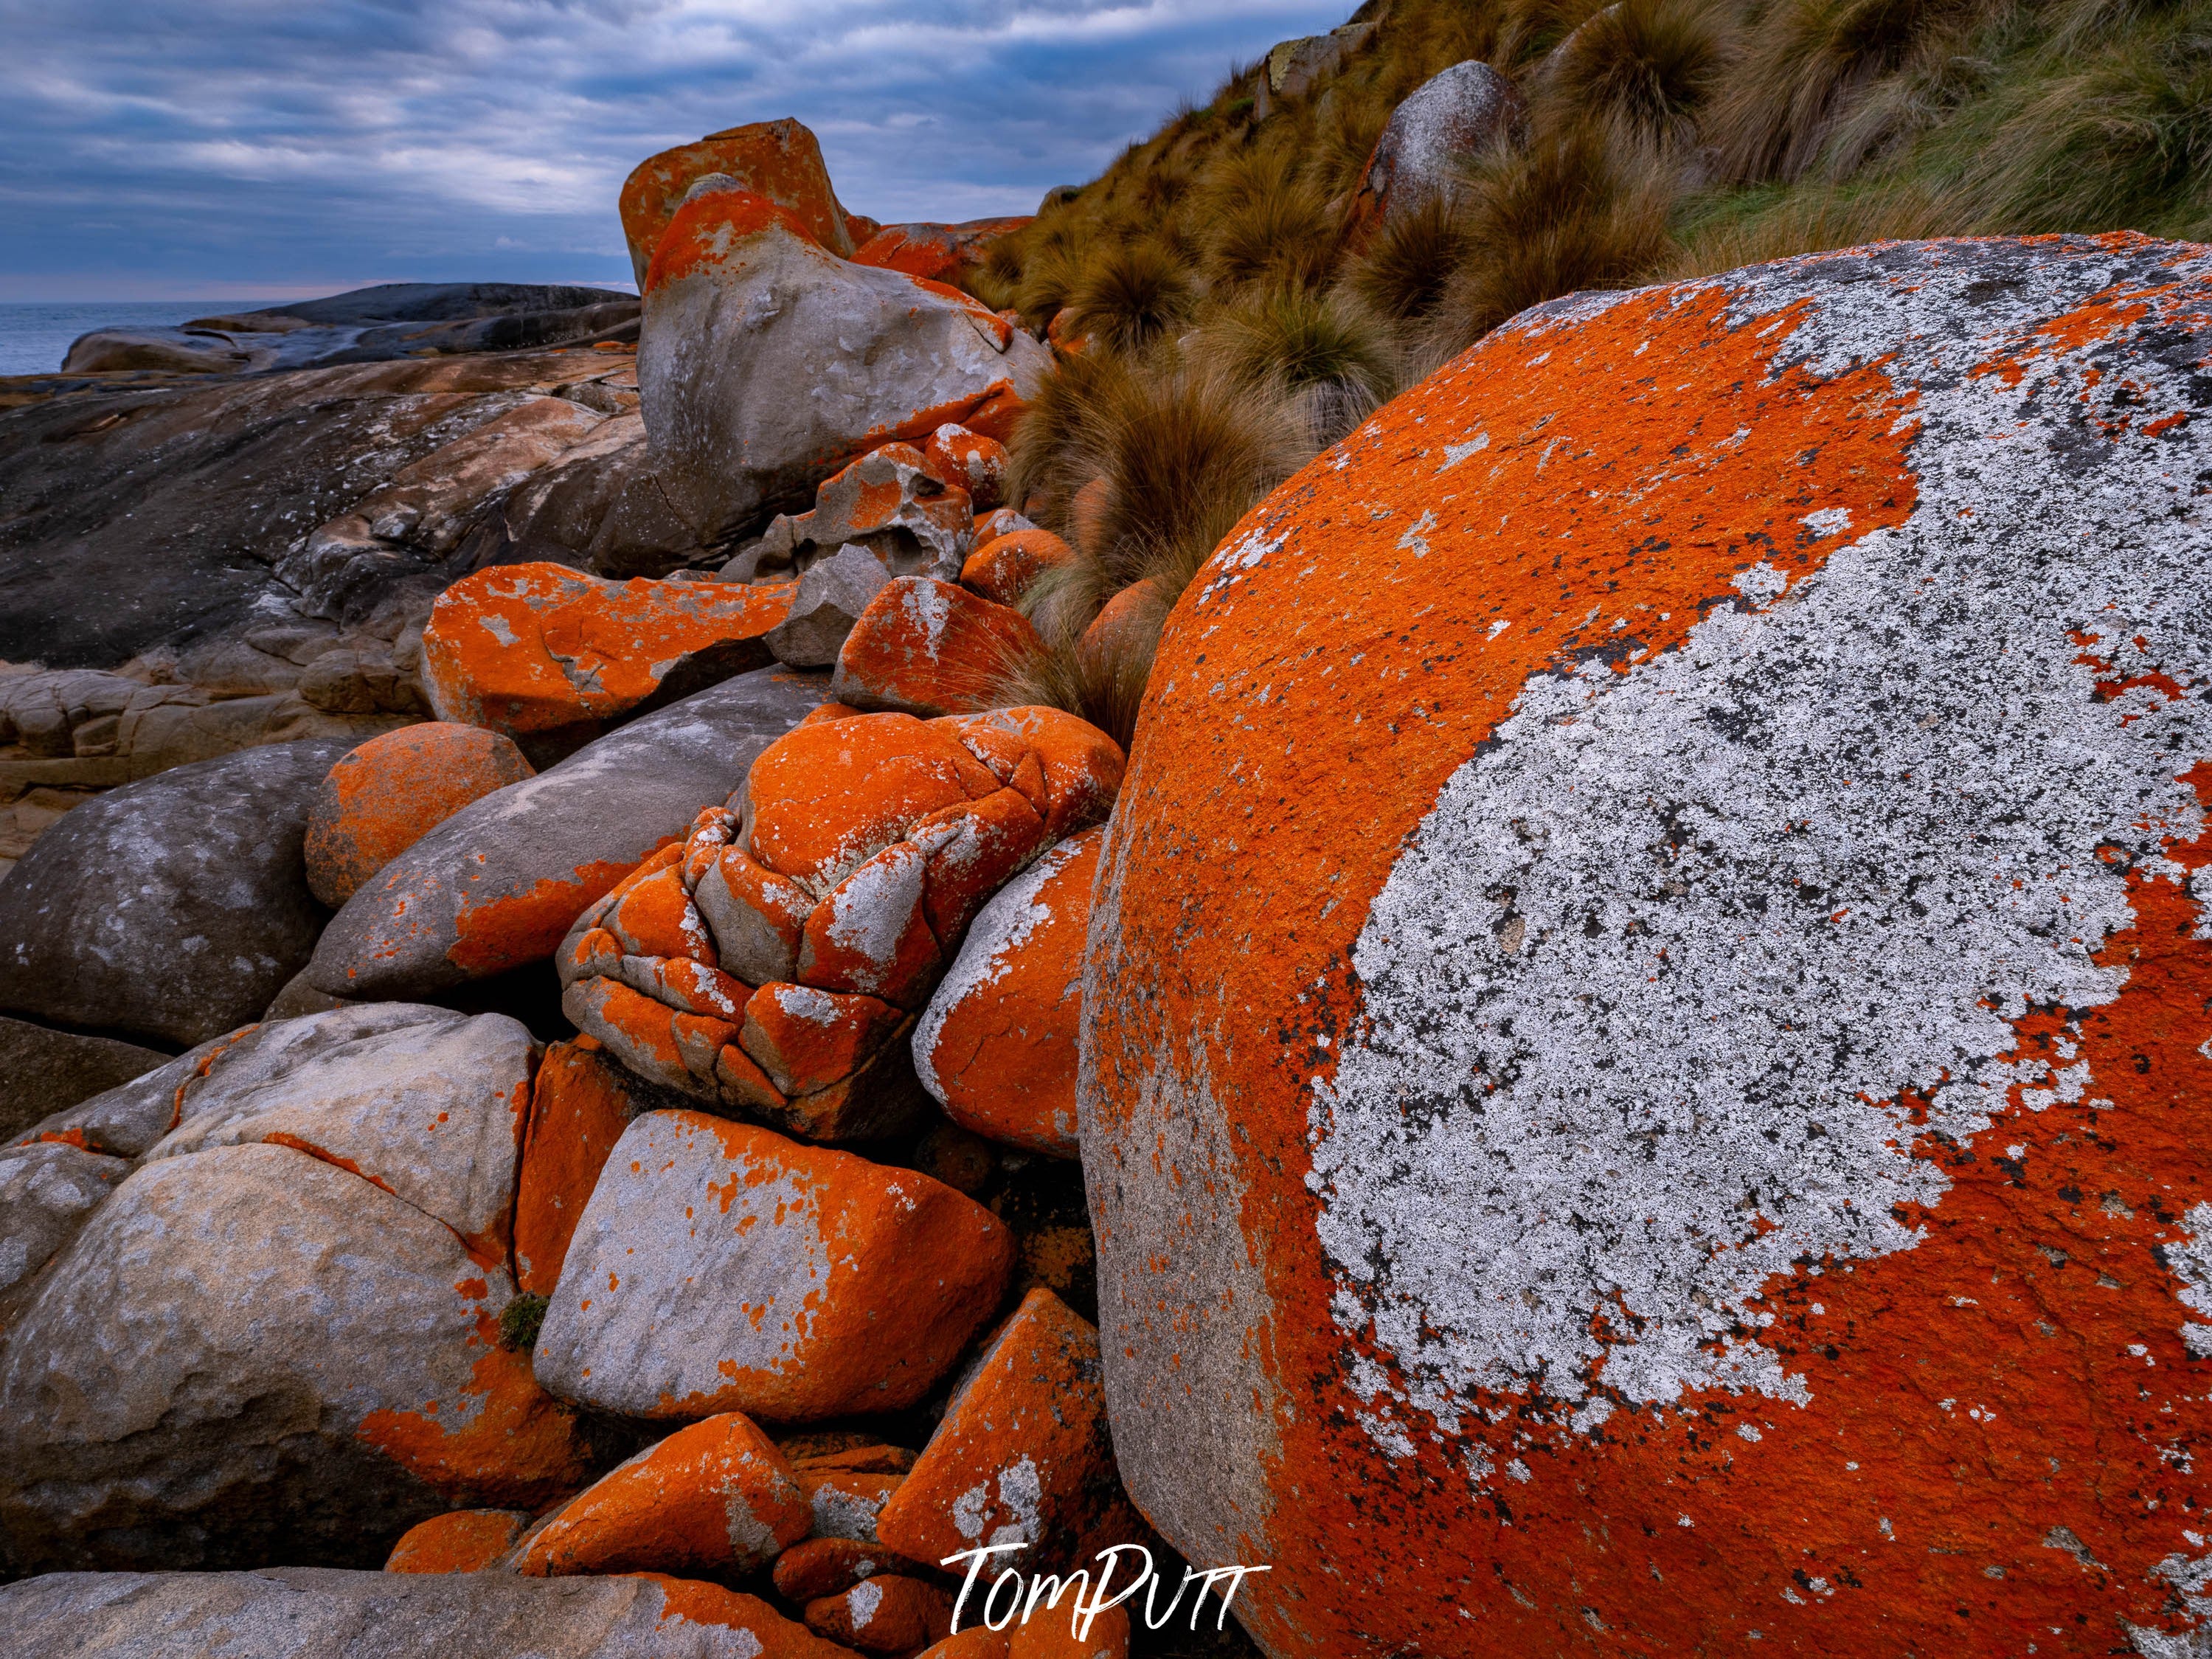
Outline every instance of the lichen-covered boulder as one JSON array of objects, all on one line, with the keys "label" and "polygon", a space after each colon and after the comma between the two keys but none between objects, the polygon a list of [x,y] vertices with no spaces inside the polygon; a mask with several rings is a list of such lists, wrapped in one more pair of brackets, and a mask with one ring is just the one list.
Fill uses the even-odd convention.
[{"label": "lichen-covered boulder", "polygon": [[32,1125],[162,1066],[169,1057],[165,1052],[121,1041],[58,1030],[27,1021],[0,1017],[0,1142],[15,1136]]},{"label": "lichen-covered boulder", "polygon": [[944,455],[931,455],[910,442],[883,444],[830,477],[817,490],[815,507],[805,514],[778,515],[758,542],[749,544],[724,570],[725,579],[758,583],[788,579],[851,544],[871,551],[890,575],[928,574],[956,578],[972,541],[975,507],[962,470]]},{"label": "lichen-covered boulder", "polygon": [[882,1574],[865,1579],[848,1589],[810,1601],[804,1609],[807,1627],[825,1639],[862,1653],[904,1656],[915,1653],[924,1644],[949,1628],[954,1598],[937,1585],[923,1579],[895,1574]]},{"label": "lichen-covered boulder", "polygon": [[171,769],[87,801],[46,831],[0,884],[0,1009],[78,1029],[174,1045],[197,1044],[257,1017],[309,957],[325,915],[307,887],[301,848],[315,791],[348,744],[320,738],[255,748]]},{"label": "lichen-covered boulder", "polygon": [[574,1415],[532,1380],[527,1357],[501,1346],[497,1321],[513,1291],[504,1267],[477,1260],[453,1228],[364,1176],[272,1138],[154,1160],[122,1182],[37,1279],[0,1355],[0,1553],[17,1572],[84,1566],[219,1567],[277,1559],[375,1565],[409,1525],[461,1504],[537,1508],[581,1481],[590,1449]]},{"label": "lichen-covered boulder", "polygon": [[213,1147],[259,1143],[288,1146],[348,1170],[452,1228],[471,1255],[489,1266],[505,1267],[511,1236],[518,1154],[538,1060],[537,1045],[521,1024],[504,1015],[470,1016],[444,1008],[397,1003],[362,1005],[299,1018],[264,1023],[241,1033],[192,1068],[176,1091],[173,1127],[143,1154],[144,1163],[189,1157]]},{"label": "lichen-covered boulder", "polygon": [[310,813],[304,847],[309,886],[319,901],[335,908],[343,906],[360,886],[439,823],[481,797],[535,774],[510,738],[473,726],[428,721],[373,738],[340,758],[322,781]]},{"label": "lichen-covered boulder", "polygon": [[779,1595],[801,1605],[824,1596],[836,1595],[868,1578],[885,1572],[918,1577],[923,1570],[917,1565],[879,1546],[842,1538],[811,1537],[784,1550],[774,1564],[773,1582]]},{"label": "lichen-covered boulder", "polygon": [[550,957],[578,915],[656,850],[684,836],[702,802],[724,798],[740,787],[754,757],[829,696],[828,679],[774,668],[742,675],[623,726],[535,776],[475,802],[435,826],[355,894],[316,942],[308,976],[315,988],[334,996],[374,999],[428,996]]},{"label": "lichen-covered boulder", "polygon": [[946,423],[932,434],[922,449],[928,473],[949,487],[966,493],[978,515],[1000,508],[1003,500],[1010,456],[1002,442],[955,423]]},{"label": "lichen-covered boulder", "polygon": [[812,1521],[808,1499],[786,1459],[760,1429],[744,1415],[732,1411],[687,1425],[636,1455],[575,1497],[532,1535],[515,1564],[518,1572],[539,1577],[641,1571],[735,1577],[769,1566],[785,1547],[806,1537]]},{"label": "lichen-covered boulder", "polygon": [[[707,542],[744,532],[769,513],[805,501],[818,483],[854,459],[890,441],[923,440],[948,421],[1002,440],[1051,365],[1045,347],[961,291],[890,270],[852,264],[811,238],[784,210],[740,190],[697,194],[676,213],[644,278],[644,320],[638,367],[641,404],[661,483],[671,501]],[[805,395],[762,395],[763,386],[805,388]]]},{"label": "lichen-covered boulder", "polygon": [[512,738],[527,754],[547,764],[566,757],[622,720],[662,706],[772,660],[762,637],[785,618],[793,594],[789,586],[637,579],[616,583],[549,562],[488,568],[454,583],[439,596],[423,634],[423,676],[441,720],[486,728]]},{"label": "lichen-covered boulder", "polygon": [[692,1110],[650,1111],[633,1121],[609,1160],[574,1237],[535,1349],[535,1370],[546,1387],[568,1398],[631,1416],[685,1420],[732,1411],[774,1424],[903,1409],[925,1395],[996,1309],[1013,1263],[1012,1235],[986,1208],[927,1178]]},{"label": "lichen-covered boulder", "polygon": [[1121,774],[1121,752],[1102,732],[1058,710],[1038,708],[927,722],[896,714],[807,720],[763,753],[748,778],[741,811],[707,808],[685,847],[665,848],[580,915],[556,958],[568,1017],[647,1080],[819,1141],[866,1139],[913,1126],[925,1107],[905,1039],[974,916],[993,893],[1060,837],[1103,816]]},{"label": "lichen-covered boulder", "polygon": [[1073,564],[1076,555],[1064,539],[1052,532],[1031,526],[983,538],[979,532],[978,544],[960,570],[961,583],[985,599],[1009,607],[1017,605],[1030,586],[1043,573]]},{"label": "lichen-covered boulder", "polygon": [[953,1121],[979,1135],[1056,1157],[1079,1157],[1076,1098],[1082,972],[1091,890],[1104,834],[1103,828],[1085,831],[1060,842],[998,892],[981,912],[957,957],[919,1021],[912,1039],[917,1077]]},{"label": "lichen-covered boulder", "polygon": [[763,1601],[708,1583],[652,1574],[548,1580],[481,1574],[348,1571],[282,1566],[251,1572],[54,1574],[0,1588],[0,1627],[9,1632],[10,1659],[837,1659],[841,1651],[778,1613]]},{"label": "lichen-covered boulder", "polygon": [[877,1536],[887,1548],[931,1562],[985,1544],[1020,1543],[1029,1547],[1011,1563],[1025,1572],[1073,1569],[1109,1544],[1140,1541],[1144,1528],[1122,1492],[1108,1429],[1097,1330],[1046,1290],[1036,1289],[998,1332],[952,1397],[935,1434],[878,1518]]},{"label": "lichen-covered boulder", "polygon": [[1364,168],[1352,206],[1356,221],[1371,226],[1455,191],[1466,165],[1483,150],[1508,138],[1522,120],[1526,104],[1512,81],[1485,63],[1470,59],[1443,70],[1407,97],[1394,111]]},{"label": "lichen-covered boulder", "polygon": [[848,258],[856,252],[845,211],[838,203],[815,134],[795,119],[785,118],[732,128],[655,155],[638,165],[627,178],[618,198],[618,209],[637,283],[643,288],[653,254],[688,192],[702,179],[719,174],[748,192],[771,200],[793,215],[805,233],[831,253]]},{"label": "lichen-covered boulder", "polygon": [[953,582],[913,575],[886,584],[860,617],[840,649],[832,686],[838,699],[858,708],[896,710],[926,715],[971,713],[1001,705],[1001,684],[1044,655],[1045,647],[1034,624],[1018,611],[978,596]]},{"label": "lichen-covered boulder", "polygon": [[2206,808],[2212,788],[2212,541],[2199,495],[2212,452],[2200,365],[2212,344],[2212,256],[2120,235],[1854,249],[1527,313],[1395,403],[1257,508],[1191,584],[1166,629],[1101,873],[1086,965],[1081,1104],[1113,1441],[1133,1498],[1192,1559],[1271,1563],[1236,1605],[1271,1655],[1720,1650],[1751,1638],[1811,1653],[1869,1653],[1941,1638],[1954,1655],[2056,1647],[2181,1653],[2211,1613],[2197,1450],[2212,1425],[2212,1029]]}]

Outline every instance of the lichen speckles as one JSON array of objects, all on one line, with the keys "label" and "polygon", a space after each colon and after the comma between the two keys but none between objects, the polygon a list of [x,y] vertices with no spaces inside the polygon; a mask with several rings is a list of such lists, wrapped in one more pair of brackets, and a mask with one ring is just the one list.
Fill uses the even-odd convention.
[{"label": "lichen speckles", "polygon": [[[1969,338],[1955,325],[1968,267],[1933,274],[1846,330],[1783,273],[1759,285],[1758,312],[1794,311],[1782,359],[1838,374],[1875,358],[1913,408],[1919,499],[1909,521],[1827,545],[1825,564],[1796,579],[1761,564],[1674,649],[1624,667],[1590,660],[1531,678],[1485,749],[1449,778],[1373,902],[1354,953],[1363,1007],[1333,1075],[1315,1079],[1309,1138],[1339,1328],[1376,1356],[1362,1370],[1376,1443],[1403,1456],[1413,1426],[1448,1438],[1488,1395],[1534,1396],[1558,1424],[1587,1426],[1586,1401],[1673,1402],[1688,1390],[1748,1391],[1802,1404],[1807,1385],[1760,1342],[1768,1286],[1797,1265],[1869,1260],[1915,1246],[1909,1206],[1939,1205],[1948,1183],[1926,1152],[1931,1136],[1966,1143],[2001,1115],[2081,1098],[2083,1071],[2026,1054],[2016,1024],[2036,1010],[2092,1011],[2118,996],[2127,972],[2093,958],[2135,919],[2130,882],[2187,883],[2167,849],[2203,832],[2203,807],[2181,771],[2212,749],[2212,622],[2200,599],[2208,547],[2194,442],[2107,444],[2091,472],[2055,463],[2053,430],[2019,422],[2020,378],[1974,374],[2005,325]],[[2081,355],[2039,356],[2027,370],[2043,397],[2082,403],[2094,421],[2140,430],[2195,397],[2185,365],[2165,374],[2137,351],[2124,385]],[[1802,520],[1810,535],[1834,537],[1846,521],[1826,512]],[[2007,501],[2001,530],[1978,511]]]}]

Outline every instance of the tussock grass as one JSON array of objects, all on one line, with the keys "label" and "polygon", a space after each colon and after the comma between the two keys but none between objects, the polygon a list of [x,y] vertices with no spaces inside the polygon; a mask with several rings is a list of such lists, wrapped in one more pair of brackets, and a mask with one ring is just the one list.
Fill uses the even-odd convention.
[{"label": "tussock grass", "polygon": [[[1332,78],[1256,118],[1259,64],[1237,65],[1209,99],[1192,102],[966,273],[970,291],[1039,327],[1072,304],[1092,348],[1060,365],[1015,436],[1012,493],[1038,521],[1065,533],[1076,492],[1104,479],[1095,542],[1028,600],[1054,650],[1024,669],[1028,691],[1127,732],[1150,663],[1150,635],[1138,628],[1110,663],[1077,651],[1085,628],[1114,594],[1143,583],[1145,615],[1164,614],[1223,534],[1291,470],[1410,381],[1526,308],[1573,292],[1711,273],[1795,254],[1892,238],[2128,228],[2191,238],[2212,234],[2212,0],[1395,0],[1355,15],[1379,26]],[[1442,69],[1480,58],[1516,81],[1528,106],[1522,132],[1471,159],[1437,200],[1397,206],[1380,225],[1354,216],[1365,163],[1397,103]]]}]

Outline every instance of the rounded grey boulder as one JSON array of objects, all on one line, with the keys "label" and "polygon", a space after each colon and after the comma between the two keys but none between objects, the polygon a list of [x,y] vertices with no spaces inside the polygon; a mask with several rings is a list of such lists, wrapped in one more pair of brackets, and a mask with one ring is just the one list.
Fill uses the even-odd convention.
[{"label": "rounded grey boulder", "polygon": [[74,810],[42,836],[0,884],[0,1009],[65,1026],[184,1048],[253,1020],[308,959],[326,914],[307,890],[301,848],[314,791],[348,744],[342,740],[316,739],[254,748],[179,768],[114,790]]}]

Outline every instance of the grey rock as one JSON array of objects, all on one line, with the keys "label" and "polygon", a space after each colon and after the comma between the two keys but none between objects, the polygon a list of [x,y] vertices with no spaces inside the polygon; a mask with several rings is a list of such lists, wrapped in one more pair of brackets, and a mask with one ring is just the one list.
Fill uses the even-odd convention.
[{"label": "grey rock", "polygon": [[0,1017],[0,1143],[18,1134],[34,1123],[163,1066],[169,1057],[165,1053],[114,1040],[53,1030],[25,1021]]},{"label": "grey rock", "polygon": [[768,632],[765,643],[781,662],[799,667],[827,667],[836,665],[840,649],[866,605],[891,579],[891,572],[866,548],[848,543],[830,558],[812,563],[800,578],[791,610],[785,621]]},{"label": "grey rock", "polygon": [[[618,368],[593,352],[547,352],[374,363],[64,396],[0,411],[0,659],[63,667],[114,668],[160,646],[184,647],[214,635],[241,635],[284,617],[300,597],[272,572],[310,536],[416,463],[515,408],[538,390]],[[436,589],[471,566],[467,540],[443,560],[391,547],[380,574],[347,590],[343,620],[366,622],[386,594],[410,580]]]},{"label": "grey rock", "polygon": [[497,1348],[496,1319],[514,1292],[506,1269],[473,1258],[453,1228],[357,1174],[289,1146],[246,1143],[150,1161],[125,1180],[34,1282],[0,1354],[0,1559],[16,1572],[88,1567],[229,1567],[283,1559],[313,1565],[376,1565],[406,1527],[456,1506],[541,1504],[580,1480],[586,1465],[574,1419],[532,1385],[520,1359]]},{"label": "grey rock", "polygon": [[256,1017],[310,956],[324,915],[307,887],[301,845],[315,788],[348,744],[326,739],[264,746],[175,769],[81,805],[45,833],[0,884],[0,1009],[64,1025],[180,1045],[198,1042]]},{"label": "grey rock", "polygon": [[[958,421],[1007,390],[1029,397],[1052,365],[1048,349],[975,304],[927,288],[901,272],[849,264],[779,224],[743,239],[743,258],[732,257],[648,293],[638,365],[641,406],[659,476],[672,503],[707,543],[741,533],[772,511],[797,507],[846,462],[901,431],[924,434],[943,421]],[[805,396],[763,392],[768,388],[805,387]]]},{"label": "grey rock", "polygon": [[0,1298],[32,1277],[72,1237],[83,1220],[130,1170],[129,1162],[63,1143],[52,1142],[0,1149]]},{"label": "grey rock", "polygon": [[550,957],[577,914],[665,841],[683,836],[701,807],[722,802],[741,788],[754,757],[830,696],[827,677],[774,667],[738,676],[619,728],[532,778],[477,800],[432,829],[355,894],[323,933],[309,969],[310,982],[330,995],[374,1000],[426,997]]},{"label": "grey rock", "polygon": [[40,1140],[65,1140],[95,1152],[136,1160],[175,1127],[181,1090],[218,1052],[256,1028],[249,1025],[201,1044],[141,1075],[38,1121],[19,1138],[19,1145]]},{"label": "grey rock", "polygon": [[356,1173],[446,1224],[485,1253],[501,1254],[516,1178],[520,1130],[527,1111],[538,1050],[527,1030],[510,1017],[386,1002],[259,1024],[215,1054],[178,1091],[174,1127],[144,1154],[148,1164],[221,1146],[265,1142],[302,1149]]},{"label": "grey rock", "polygon": [[1523,118],[1524,101],[1512,82],[1486,63],[1469,59],[1443,70],[1407,96],[1394,112],[1377,143],[1362,184],[1362,195],[1371,197],[1386,219],[1439,196],[1449,197],[1456,190],[1461,168],[1484,149],[1511,137]]},{"label": "grey rock", "polygon": [[253,1573],[55,1573],[0,1589],[0,1620],[15,1659],[753,1659],[769,1648],[775,1629],[756,1613],[752,1628],[705,1623],[672,1614],[662,1585],[638,1577],[522,1578],[502,1574],[396,1574],[279,1567]]},{"label": "grey rock", "polygon": [[429,352],[461,353],[498,351],[635,335],[639,305],[635,296],[595,288],[495,284],[388,284],[262,311],[200,319],[171,328],[95,331],[74,341],[60,368],[64,374],[146,370],[191,374],[227,374],[384,361]]}]

